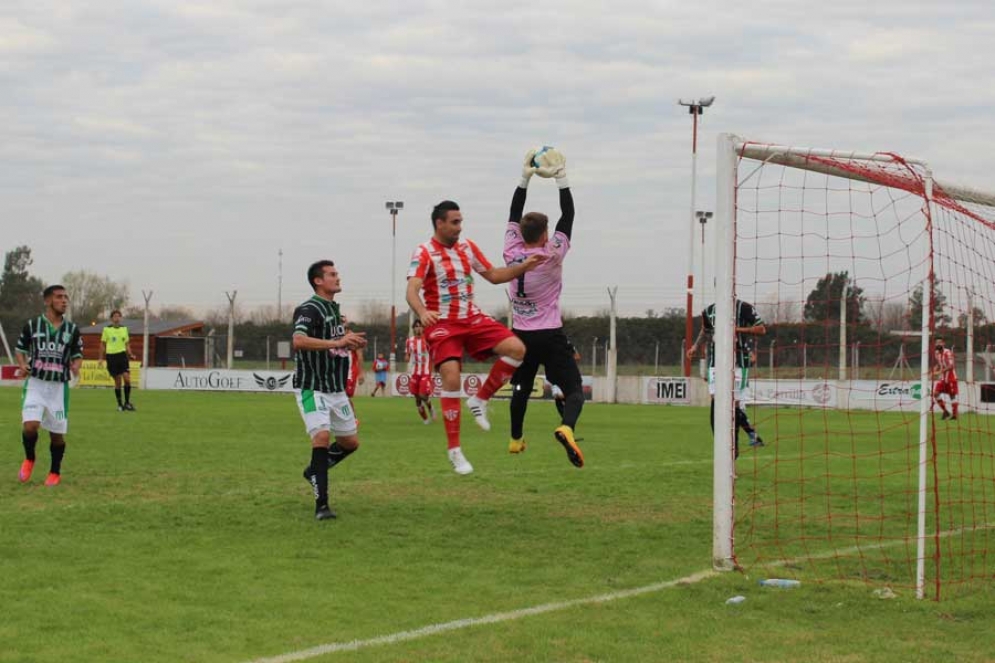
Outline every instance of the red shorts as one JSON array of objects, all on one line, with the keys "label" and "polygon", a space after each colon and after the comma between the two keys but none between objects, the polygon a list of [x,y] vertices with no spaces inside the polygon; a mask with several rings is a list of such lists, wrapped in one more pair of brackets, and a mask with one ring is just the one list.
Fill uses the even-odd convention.
[{"label": "red shorts", "polygon": [[442,320],[424,330],[424,336],[430,352],[433,366],[437,366],[444,361],[451,359],[462,360],[464,351],[476,360],[484,360],[493,356],[493,348],[508,338],[514,338],[514,334],[506,327],[487,315],[480,314],[470,318],[458,320]]},{"label": "red shorts", "polygon": [[432,395],[434,389],[433,378],[431,374],[420,374],[416,375],[411,375],[409,381],[409,391],[412,396],[429,397]]},{"label": "red shorts", "polygon": [[946,394],[951,397],[957,397],[959,392],[957,380],[937,380],[933,386],[933,395],[937,396],[941,394]]}]

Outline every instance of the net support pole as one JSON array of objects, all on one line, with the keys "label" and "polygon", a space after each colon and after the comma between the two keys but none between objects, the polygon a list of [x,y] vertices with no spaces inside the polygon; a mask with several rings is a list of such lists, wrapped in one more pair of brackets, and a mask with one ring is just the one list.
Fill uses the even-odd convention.
[{"label": "net support pole", "polygon": [[716,232],[715,257],[716,274],[715,373],[715,408],[713,450],[713,567],[718,570],[731,570],[735,566],[733,541],[734,499],[733,423],[734,419],[733,384],[733,355],[734,331],[733,308],[735,268],[735,199],[737,155],[735,137],[730,134],[721,134],[718,139],[717,160]]},{"label": "net support pole", "polygon": [[966,356],[965,375],[968,386],[967,393],[968,404],[970,408],[974,408],[974,332],[974,304],[973,289],[969,287],[967,292],[966,337],[966,346],[965,350]]},{"label": "net support pole", "polygon": [[847,301],[848,282],[844,282],[841,290],[840,311],[839,351],[839,379],[842,383],[847,380],[847,361],[846,356],[847,334],[847,309],[846,305]]},{"label": "net support pole", "polygon": [[[921,393],[919,419],[918,497],[917,504],[916,583],[916,599],[924,598],[925,575],[926,509],[926,494],[928,450],[929,414],[932,398],[932,392],[930,378],[930,337],[934,273],[933,261],[932,190],[933,182],[931,174],[927,173],[924,183],[925,187],[927,214],[927,236],[926,248],[928,252],[927,261],[928,269],[923,285],[921,321],[920,368]],[[939,578],[939,569],[935,569]]]}]

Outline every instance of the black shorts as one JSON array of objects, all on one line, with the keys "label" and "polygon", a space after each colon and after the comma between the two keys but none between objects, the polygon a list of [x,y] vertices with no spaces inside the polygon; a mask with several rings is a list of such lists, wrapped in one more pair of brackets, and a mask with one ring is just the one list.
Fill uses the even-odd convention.
[{"label": "black shorts", "polygon": [[510,382],[517,385],[528,385],[530,390],[540,364],[544,366],[547,381],[558,386],[566,395],[582,389],[582,378],[574,356],[575,350],[562,329],[557,329],[526,331],[522,330],[513,330],[526,346],[526,354],[522,364],[516,371]]},{"label": "black shorts", "polygon": [[121,353],[109,354],[105,356],[108,373],[113,377],[121,375],[130,371],[128,355],[125,351]]}]

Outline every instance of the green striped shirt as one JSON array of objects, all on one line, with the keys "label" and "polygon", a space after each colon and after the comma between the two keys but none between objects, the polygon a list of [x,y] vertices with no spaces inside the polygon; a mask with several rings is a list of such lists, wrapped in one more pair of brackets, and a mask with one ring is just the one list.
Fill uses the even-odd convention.
[{"label": "green striped shirt", "polygon": [[68,382],[70,378],[70,368],[73,360],[81,358],[83,353],[82,339],[77,324],[65,319],[59,327],[55,327],[43,314],[42,315],[28,321],[25,325],[16,345],[16,351],[27,356],[30,376],[41,380],[55,382]]},{"label": "green striped shirt", "polygon": [[[735,303],[735,327],[752,327],[765,324],[759,314],[751,304],[737,299]],[[707,307],[702,314],[702,321],[704,328],[711,338],[708,348],[709,367],[715,367],[715,359],[714,336],[716,311],[714,302]],[[736,334],[735,339],[735,365],[739,368],[750,368],[750,352],[752,348],[752,337]]]},{"label": "green striped shirt", "polygon": [[[296,367],[293,384],[295,389],[318,391],[328,393],[344,392],[349,368],[349,350],[344,348],[327,350],[296,350],[294,356]],[[314,296],[295,308],[293,334],[326,340],[333,340],[343,337],[346,332],[339,309],[338,303]]]}]

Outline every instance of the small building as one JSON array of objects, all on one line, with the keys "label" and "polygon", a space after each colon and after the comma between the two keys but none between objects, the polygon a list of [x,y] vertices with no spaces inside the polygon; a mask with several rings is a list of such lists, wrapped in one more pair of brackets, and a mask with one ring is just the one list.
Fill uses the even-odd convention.
[{"label": "small building", "polygon": [[[178,320],[149,320],[149,362],[151,366],[174,366],[193,367],[207,365],[209,340],[205,333],[205,322],[187,319]],[[102,329],[111,323],[105,322],[80,328],[83,344],[84,359],[99,360]],[[143,355],[143,345],[144,324],[142,319],[122,319],[121,325],[128,328],[130,338],[129,345],[131,353],[140,361]]]}]

